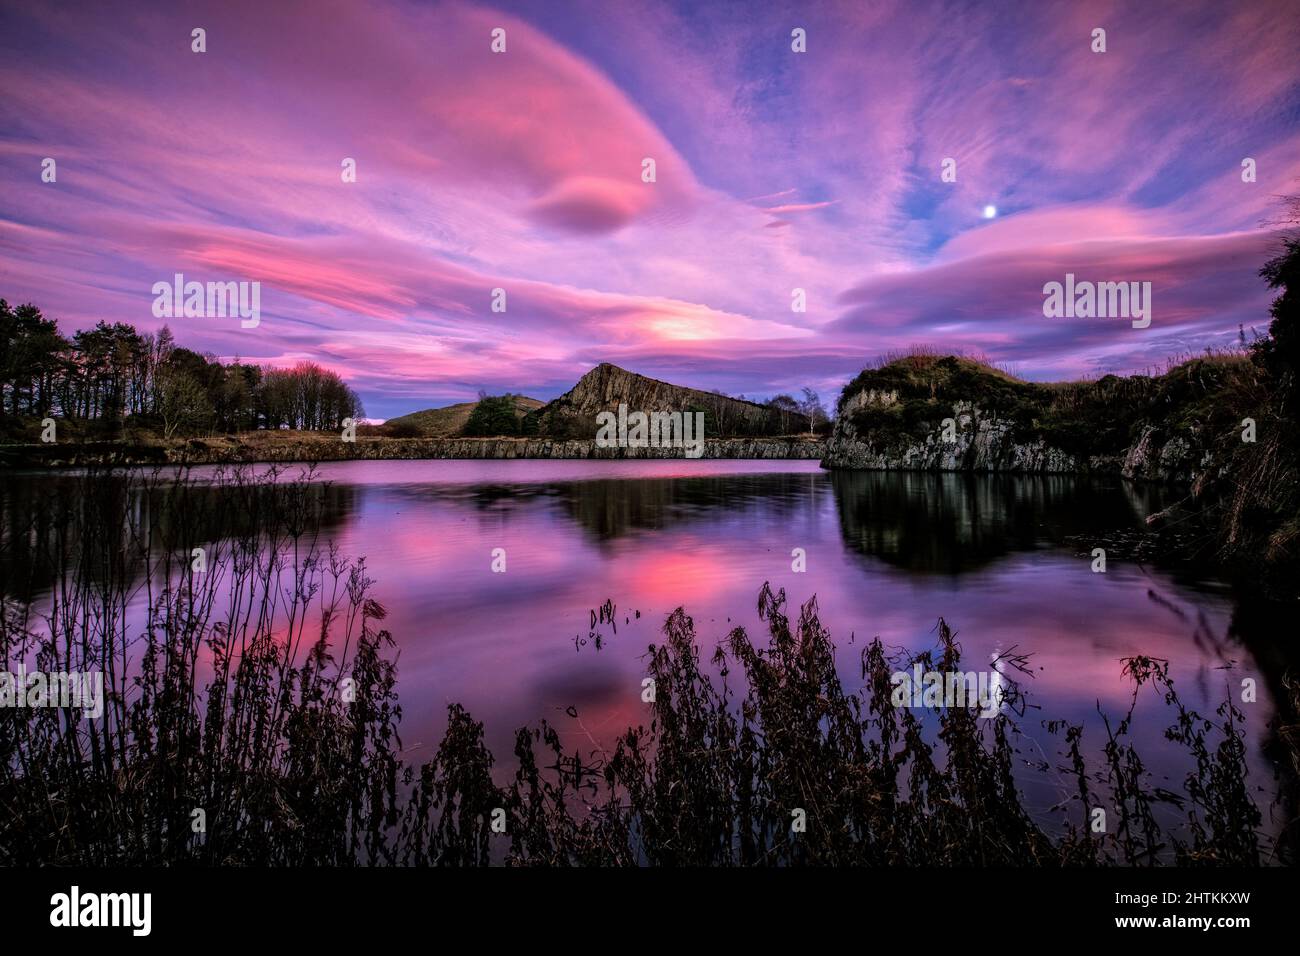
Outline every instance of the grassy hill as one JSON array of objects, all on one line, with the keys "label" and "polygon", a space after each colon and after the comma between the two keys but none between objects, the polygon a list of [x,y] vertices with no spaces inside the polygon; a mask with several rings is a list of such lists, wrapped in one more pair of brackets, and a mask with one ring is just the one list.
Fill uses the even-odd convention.
[{"label": "grassy hill", "polygon": [[[418,411],[386,421],[378,430],[382,434],[392,437],[454,437],[461,433],[478,403],[474,401]],[[542,408],[546,403],[539,400],[523,396],[515,396],[516,413],[521,420],[527,413]]]},{"label": "grassy hill", "polygon": [[558,438],[594,437],[598,427],[595,420],[601,412],[616,412],[620,404],[644,412],[699,412],[705,415],[705,428],[709,437],[754,437],[798,434],[809,430],[808,417],[797,412],[781,412],[769,406],[712,392],[676,385],[628,371],[608,363],[602,363],[582,377],[573,388],[526,418],[526,433]]},{"label": "grassy hill", "polygon": [[[522,396],[512,396],[520,430],[509,434],[558,439],[594,438],[597,431],[596,417],[602,411],[616,411],[621,403],[633,411],[703,412],[709,438],[796,435],[808,431],[810,425],[805,415],[701,390],[676,385],[628,371],[608,363],[602,363],[584,375],[569,391],[549,403]],[[470,402],[416,412],[395,418],[372,430],[374,434],[386,437],[456,437],[465,434],[466,427],[480,402]]]}]

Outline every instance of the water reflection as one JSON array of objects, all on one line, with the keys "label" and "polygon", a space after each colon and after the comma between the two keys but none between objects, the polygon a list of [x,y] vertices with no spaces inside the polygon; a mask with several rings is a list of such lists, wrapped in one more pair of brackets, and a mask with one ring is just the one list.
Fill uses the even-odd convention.
[{"label": "water reflection", "polygon": [[[108,562],[125,563],[126,580],[139,580],[145,572],[138,542],[184,542],[186,549],[203,545],[219,535],[261,530],[271,519],[272,504],[265,488],[247,481],[234,493],[219,490],[209,482],[177,482],[178,472],[169,470],[130,480],[121,472],[105,472],[90,478],[78,472],[10,472],[0,484],[0,593],[29,602],[52,588],[70,559],[82,561],[92,581]],[[335,533],[357,508],[358,488],[348,483],[319,482],[303,483],[296,504],[314,516],[326,537]],[[87,539],[117,544],[88,554],[82,544]]]},{"label": "water reflection", "polygon": [[[1097,707],[1117,714],[1128,705],[1130,686],[1120,675],[1122,657],[1140,653],[1168,658],[1187,704],[1208,713],[1247,675],[1260,680],[1260,700],[1249,712],[1252,773],[1270,787],[1269,720],[1289,654],[1277,610],[1257,602],[1239,604],[1227,587],[1192,570],[1113,559],[1105,574],[1091,574],[1089,557],[1070,541],[1142,528],[1145,515],[1165,507],[1176,490],[1073,478],[825,472],[808,462],[351,462],[324,466],[308,492],[324,518],[324,539],[366,562],[398,643],[405,743],[420,760],[437,744],[448,703],[461,702],[486,726],[488,744],[505,764],[516,728],[544,717],[554,722],[572,748],[608,747],[623,728],[649,720],[640,696],[644,652],[669,612],[683,605],[696,621],[704,658],[736,623],[758,631],[754,605],[759,585],[769,580],[798,603],[815,595],[841,652],[841,673],[850,688],[858,685],[857,650],[870,637],[917,650],[932,646],[938,616],[955,626],[972,666],[1012,647],[1033,654],[1035,714],[1085,723],[1098,733]],[[38,598],[53,584],[54,555],[77,547],[78,521],[119,521],[123,530],[192,520],[180,538],[203,538],[203,494],[181,507],[162,489],[130,499],[113,491],[96,505],[78,499],[72,477],[11,473],[0,488],[0,588]],[[1141,706],[1139,734],[1158,784],[1176,783],[1187,769],[1162,737],[1170,716],[1153,700]],[[590,611],[610,598],[619,606],[618,627],[598,653],[573,641],[588,632]],[[1051,762],[1055,742],[1033,719],[1026,726],[1035,754]],[[507,573],[492,573],[491,554],[502,547],[508,556]],[[1049,787],[1030,793],[1045,809],[1060,797]],[[807,555],[807,573],[792,571],[791,552],[798,547]],[[250,496],[241,520],[258,522],[258,501]]]},{"label": "water reflection", "polygon": [[1029,476],[871,472],[836,472],[831,477],[844,542],[851,550],[913,572],[957,574],[978,568],[1015,551],[1030,551],[1084,532],[1140,527],[1145,516],[1164,507],[1172,499],[1171,492],[1157,485],[1141,488],[1117,482],[1092,481],[1064,476]]}]

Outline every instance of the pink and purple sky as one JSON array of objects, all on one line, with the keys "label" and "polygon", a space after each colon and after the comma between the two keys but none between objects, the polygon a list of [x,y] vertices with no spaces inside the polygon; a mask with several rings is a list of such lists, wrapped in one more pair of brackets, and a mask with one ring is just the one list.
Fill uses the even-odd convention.
[{"label": "pink and purple sky", "polygon": [[[0,297],[39,305],[68,332],[106,318],[154,330],[152,284],[182,271],[188,279],[261,281],[262,323],[244,330],[237,319],[170,319],[181,345],[274,365],[310,359],[340,371],[377,418],[507,390],[552,399],[600,360],[681,384],[761,398],[810,385],[829,398],[874,355],[915,344],[987,354],[1038,380],[1158,366],[1169,355],[1232,343],[1239,326],[1264,328],[1269,294],[1256,273],[1276,244],[1277,196],[1300,191],[1300,6],[1297,2],[856,2],[840,4],[543,2],[476,4],[375,0],[369,2],[3,3],[0,45]],[[1044,319],[1042,285],[1069,272],[1088,280],[1153,282],[1153,324],[1141,331],[1120,320]],[[943,158],[957,159],[957,183],[940,182]],[[507,312],[490,311],[492,288],[508,290]],[[41,182],[42,158],[57,159],[57,183]],[[193,28],[206,29],[207,53],[190,52]],[[506,29],[507,53],[490,52],[493,28]],[[657,182],[641,182],[642,158],[656,159]],[[791,289],[806,289],[807,312],[791,311]],[[807,53],[791,51],[793,28],[807,30]],[[357,182],[341,181],[343,158],[357,159]],[[1106,29],[1107,53],[1091,52],[1096,27]],[[1257,182],[1242,182],[1241,161],[1255,159]]]}]

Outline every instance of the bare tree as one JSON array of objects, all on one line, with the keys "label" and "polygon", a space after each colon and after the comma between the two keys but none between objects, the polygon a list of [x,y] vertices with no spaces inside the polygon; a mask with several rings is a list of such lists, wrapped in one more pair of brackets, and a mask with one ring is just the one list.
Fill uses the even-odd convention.
[{"label": "bare tree", "polygon": [[817,392],[805,386],[802,390],[804,400],[798,404],[799,411],[808,418],[810,434],[815,434],[818,426],[827,421],[828,417]]}]

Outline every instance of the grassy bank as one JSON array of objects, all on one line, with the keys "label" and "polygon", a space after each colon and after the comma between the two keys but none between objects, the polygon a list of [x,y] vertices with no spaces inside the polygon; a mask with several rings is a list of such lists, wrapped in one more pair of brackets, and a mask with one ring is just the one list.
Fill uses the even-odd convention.
[{"label": "grassy bank", "polygon": [[[107,441],[90,438],[47,443],[0,444],[0,467],[33,468],[100,465],[229,464],[346,461],[350,460],[683,458],[681,448],[598,448],[594,439],[560,439],[507,437],[397,438],[358,433],[353,441],[344,441],[336,432],[252,431],[238,434],[185,439],[166,439],[143,432],[127,440]],[[731,459],[819,459],[824,443],[820,438],[801,436],[708,439],[703,442],[701,457]]]}]

